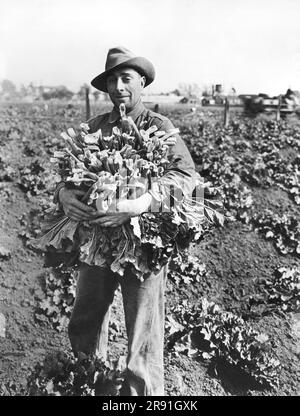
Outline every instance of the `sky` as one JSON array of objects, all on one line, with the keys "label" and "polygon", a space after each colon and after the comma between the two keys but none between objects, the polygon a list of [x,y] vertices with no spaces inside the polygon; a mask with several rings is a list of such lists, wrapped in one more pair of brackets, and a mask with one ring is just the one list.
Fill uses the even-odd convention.
[{"label": "sky", "polygon": [[125,46],[137,55],[146,57],[152,62],[156,70],[156,79],[147,89],[149,93],[166,92],[175,89],[179,83],[196,83],[202,88],[207,85],[222,84],[226,90],[234,87],[238,93],[265,93],[275,95],[285,92],[287,88],[300,89],[300,0],[0,0],[0,80],[7,77],[18,85],[33,82],[40,85],[64,85],[76,92],[83,83],[88,83],[104,69],[108,49],[117,46]]}]

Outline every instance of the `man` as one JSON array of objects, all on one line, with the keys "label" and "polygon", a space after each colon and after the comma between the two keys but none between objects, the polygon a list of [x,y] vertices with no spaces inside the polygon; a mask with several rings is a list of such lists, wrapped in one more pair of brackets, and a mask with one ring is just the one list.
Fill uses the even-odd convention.
[{"label": "man", "polygon": [[[164,293],[167,268],[165,267],[158,273],[145,275],[143,283],[128,269],[123,277],[111,272],[109,267],[99,267],[82,264],[79,273],[75,303],[69,326],[69,335],[72,348],[75,354],[80,351],[90,354],[96,353],[106,358],[109,315],[109,310],[116,288],[121,284],[128,342],[128,352],[126,376],[121,395],[148,395],[164,395],[163,359],[164,327]],[[105,71],[92,80],[91,84],[100,91],[108,92],[114,107],[110,113],[96,116],[88,121],[91,133],[101,129],[104,137],[110,135],[114,126],[121,127],[119,108],[121,102],[125,104],[127,116],[131,117],[139,129],[146,129],[153,125],[167,132],[175,127],[166,117],[146,109],[141,101],[141,94],[144,88],[154,80],[155,74],[153,65],[145,58],[136,56],[124,47],[117,47],[109,50],[106,62]],[[90,207],[80,202],[81,191],[66,189],[62,183],[57,189],[55,199],[59,201],[68,216],[78,221],[88,221],[92,224],[98,223],[107,229],[119,226],[136,216],[148,211],[154,198],[159,199],[158,190],[149,192],[133,200],[119,201],[116,212],[101,214]],[[160,186],[164,187],[164,180],[175,178],[180,184],[182,192],[191,193],[195,186],[195,167],[189,152],[181,138],[177,135],[177,141],[170,151],[175,155],[176,162],[170,171],[161,179]]]}]

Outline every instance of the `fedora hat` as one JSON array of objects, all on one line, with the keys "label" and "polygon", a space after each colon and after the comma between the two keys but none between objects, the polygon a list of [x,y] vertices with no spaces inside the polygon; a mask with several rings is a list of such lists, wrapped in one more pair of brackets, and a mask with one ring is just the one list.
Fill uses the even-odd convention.
[{"label": "fedora hat", "polygon": [[91,81],[91,85],[100,91],[107,92],[106,79],[107,77],[112,71],[117,70],[123,67],[129,67],[134,69],[146,77],[146,81],[145,86],[146,86],[153,82],[155,75],[155,70],[153,65],[148,59],[134,55],[133,53],[124,47],[116,47],[109,50],[107,56],[105,67],[105,71],[96,77]]}]

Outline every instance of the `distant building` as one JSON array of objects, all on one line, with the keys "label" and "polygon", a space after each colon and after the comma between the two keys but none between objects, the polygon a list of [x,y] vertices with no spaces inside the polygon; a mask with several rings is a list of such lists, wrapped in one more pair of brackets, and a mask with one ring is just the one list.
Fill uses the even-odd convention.
[{"label": "distant building", "polygon": [[188,96],[184,96],[186,97],[181,98],[179,102],[182,104],[186,104],[197,105],[201,104],[201,102],[200,98],[193,94],[194,95]]},{"label": "distant building", "polygon": [[143,94],[141,98],[144,104],[175,104],[180,102],[180,100],[184,97],[173,94],[163,94],[165,95],[159,94]]}]

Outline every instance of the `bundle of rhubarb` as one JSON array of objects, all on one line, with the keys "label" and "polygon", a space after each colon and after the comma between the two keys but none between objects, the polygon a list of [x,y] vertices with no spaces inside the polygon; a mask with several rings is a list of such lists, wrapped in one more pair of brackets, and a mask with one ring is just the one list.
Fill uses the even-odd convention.
[{"label": "bundle of rhubarb", "polygon": [[66,216],[59,204],[46,215],[43,227],[44,234],[39,240],[39,246],[53,253],[62,254],[66,258],[75,253],[77,259],[90,265],[109,266],[113,272],[123,275],[126,268],[132,268],[136,276],[142,280],[151,272],[156,271],[166,264],[172,255],[177,255],[187,248],[191,242],[200,238],[205,217],[212,222],[222,222],[221,216],[217,210],[221,205],[219,201],[208,201],[204,199],[203,185],[198,181],[196,192],[191,196],[169,191],[175,187],[180,188],[180,183],[176,183],[176,175],[165,175],[171,172],[176,161],[169,150],[176,142],[174,135],[178,133],[177,128],[169,132],[158,131],[155,125],[146,130],[138,130],[132,119],[125,114],[125,107],[120,105],[121,128],[114,127],[111,136],[103,137],[101,130],[90,134],[88,124],[81,124],[79,134],[72,128],[61,134],[67,145],[64,150],[54,152],[54,157],[50,159],[57,167],[58,173],[68,189],[82,189],[85,193],[81,201],[97,209],[101,213],[116,211],[117,202],[124,199],[135,199],[147,192],[153,195],[155,209],[151,206],[150,210],[132,219],[121,226],[104,228],[98,224],[91,224],[87,221],[76,221]]}]

